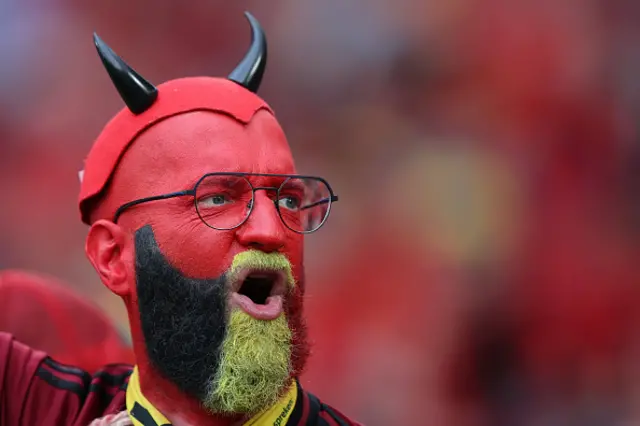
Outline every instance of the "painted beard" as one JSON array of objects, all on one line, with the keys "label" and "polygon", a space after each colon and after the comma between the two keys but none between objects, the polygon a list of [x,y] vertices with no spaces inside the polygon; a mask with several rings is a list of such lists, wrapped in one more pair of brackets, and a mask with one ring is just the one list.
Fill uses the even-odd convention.
[{"label": "painted beard", "polygon": [[[253,414],[273,404],[287,389],[291,379],[300,373],[308,355],[305,325],[302,316],[302,292],[296,288],[284,300],[284,314],[271,321],[258,320],[238,309],[228,310],[228,273],[209,279],[188,278],[171,266],[160,250],[150,225],[138,230],[135,235],[137,293],[141,327],[149,359],[155,370],[187,394],[199,400],[208,411],[217,414]],[[256,256],[270,256],[257,251]]]}]

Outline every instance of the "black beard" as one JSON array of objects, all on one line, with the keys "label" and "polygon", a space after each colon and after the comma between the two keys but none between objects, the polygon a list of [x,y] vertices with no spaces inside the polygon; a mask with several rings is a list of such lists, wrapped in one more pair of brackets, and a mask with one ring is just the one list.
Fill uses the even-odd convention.
[{"label": "black beard", "polygon": [[227,295],[225,275],[210,279],[198,279],[188,278],[172,267],[162,253],[156,241],[151,226],[147,225],[135,232],[136,281],[141,327],[148,357],[155,370],[186,394],[201,400],[205,398],[218,368],[222,343],[226,333],[227,319],[226,305]]}]

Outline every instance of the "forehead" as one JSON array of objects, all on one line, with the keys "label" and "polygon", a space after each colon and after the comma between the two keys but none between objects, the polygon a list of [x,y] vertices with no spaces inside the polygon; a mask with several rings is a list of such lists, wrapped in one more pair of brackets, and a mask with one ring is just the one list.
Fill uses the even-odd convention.
[{"label": "forehead", "polygon": [[206,111],[192,112],[171,117],[153,126],[138,137],[124,155],[116,175],[127,175],[128,185],[160,190],[165,188],[170,191],[181,189],[184,185],[195,182],[203,174],[213,172],[240,172],[286,174],[295,173],[295,167],[289,146],[282,130],[275,118],[270,112],[264,110],[258,112],[247,125],[225,115]]}]

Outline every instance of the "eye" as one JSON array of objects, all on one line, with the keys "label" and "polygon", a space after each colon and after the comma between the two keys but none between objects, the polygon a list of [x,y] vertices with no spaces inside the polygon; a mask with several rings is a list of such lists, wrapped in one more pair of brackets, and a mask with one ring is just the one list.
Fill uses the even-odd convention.
[{"label": "eye", "polygon": [[204,208],[210,208],[223,206],[232,202],[232,200],[227,196],[223,194],[216,194],[214,195],[206,196],[198,200],[199,207]]},{"label": "eye", "polygon": [[299,198],[298,197],[290,196],[285,196],[287,197],[282,197],[278,200],[279,206],[294,211],[299,210],[300,206],[301,203]]}]

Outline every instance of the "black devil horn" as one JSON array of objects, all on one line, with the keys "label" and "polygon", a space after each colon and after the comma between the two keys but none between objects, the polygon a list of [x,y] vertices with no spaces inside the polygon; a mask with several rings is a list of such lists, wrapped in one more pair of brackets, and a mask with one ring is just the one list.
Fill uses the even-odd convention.
[{"label": "black devil horn", "polygon": [[251,26],[252,34],[251,46],[245,56],[233,71],[229,74],[228,79],[237,83],[254,93],[258,91],[266,67],[267,55],[267,45],[265,33],[256,18],[248,12],[244,13]]},{"label": "black devil horn", "polygon": [[112,81],[129,110],[136,115],[140,114],[147,110],[155,101],[158,95],[157,88],[147,81],[128,65],[94,32],[93,39],[99,55]]}]

